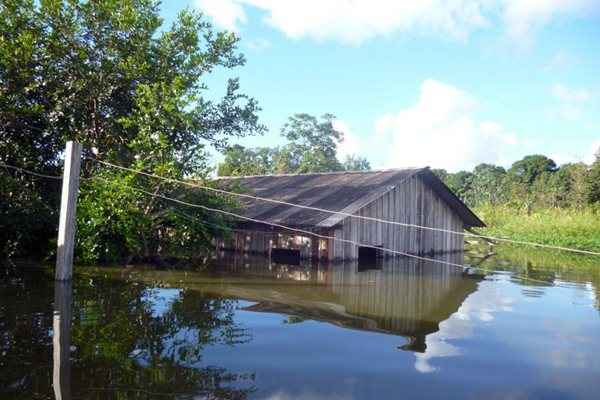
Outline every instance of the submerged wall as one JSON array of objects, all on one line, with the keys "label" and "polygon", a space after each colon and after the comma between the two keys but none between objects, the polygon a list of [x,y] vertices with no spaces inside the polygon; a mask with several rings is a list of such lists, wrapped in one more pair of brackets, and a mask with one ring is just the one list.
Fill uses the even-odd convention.
[{"label": "submerged wall", "polygon": [[[358,258],[359,246],[349,243],[344,243],[345,240],[370,246],[375,246],[416,255],[429,255],[464,251],[464,239],[462,235],[359,219],[355,218],[344,218],[339,225],[328,231],[319,231],[323,235],[333,237],[340,240],[325,240],[267,230],[237,230],[232,233],[231,238],[214,240],[217,250],[231,250],[239,252],[270,255],[273,248],[296,250],[300,252],[300,258],[326,258],[332,260],[352,260]],[[463,221],[436,193],[416,175],[357,211],[356,215],[418,226],[433,227],[462,233],[464,228]],[[389,252],[380,252],[384,256],[395,256]]]}]

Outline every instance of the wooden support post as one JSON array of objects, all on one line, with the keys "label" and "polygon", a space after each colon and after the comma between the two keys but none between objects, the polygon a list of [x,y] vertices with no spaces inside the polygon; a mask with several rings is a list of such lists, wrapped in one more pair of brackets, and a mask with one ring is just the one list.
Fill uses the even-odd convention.
[{"label": "wooden support post", "polygon": [[73,258],[73,254],[75,241],[76,217],[76,206],[79,187],[79,179],[81,160],[81,144],[70,140],[66,145],[63,176],[61,204],[59,222],[58,243],[55,275],[55,279],[59,281],[70,280],[72,276]]},{"label": "wooden support post", "polygon": [[319,240],[316,236],[311,236],[310,240],[311,252],[311,258],[314,262],[318,261],[320,257],[319,248]]}]

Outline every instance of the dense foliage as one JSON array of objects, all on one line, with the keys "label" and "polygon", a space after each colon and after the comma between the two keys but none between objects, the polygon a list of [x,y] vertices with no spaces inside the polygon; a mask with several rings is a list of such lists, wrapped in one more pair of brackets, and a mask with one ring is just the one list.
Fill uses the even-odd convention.
[{"label": "dense foliage", "polygon": [[567,164],[558,167],[553,160],[541,155],[528,156],[516,162],[507,170],[501,167],[485,164],[478,165],[472,172],[462,171],[451,173],[441,170],[434,170],[458,196],[475,209],[476,213],[485,221],[488,227],[481,232],[487,235],[507,237],[513,239],[590,250],[600,251],[600,152],[595,162],[590,166],[583,163]]},{"label": "dense foliage", "polygon": [[464,171],[449,173],[444,170],[433,170],[464,202],[473,207],[484,205],[507,205],[530,212],[535,209],[548,208],[572,208],[579,209],[600,202],[600,179],[600,156],[591,167],[583,163],[570,163],[558,167],[554,161],[543,155],[531,155],[517,161],[507,170],[501,167],[488,164],[481,164],[475,167],[472,172]]},{"label": "dense foliage", "polygon": [[[0,162],[55,174],[59,172],[61,151],[66,140],[74,139],[84,144],[84,155],[175,179],[193,178],[203,180],[210,170],[206,162],[206,147],[225,148],[231,138],[262,132],[263,128],[257,121],[257,102],[239,92],[239,83],[234,78],[228,82],[223,99],[216,101],[207,99],[204,77],[216,68],[233,68],[244,64],[244,57],[236,51],[238,39],[231,33],[214,31],[201,15],[189,10],[182,10],[171,27],[164,27],[158,12],[158,2],[153,0],[97,1],[59,1],[5,0],[0,6]],[[85,261],[98,261],[129,257],[156,257],[177,245],[191,252],[206,244],[212,228],[198,220],[214,221],[215,217],[193,209],[187,210],[187,218],[173,212],[164,201],[131,190],[130,186],[196,203],[224,207],[224,200],[131,173],[99,166],[87,160],[82,175],[105,178],[85,181],[82,186],[78,216],[79,234],[78,256]],[[16,172],[5,171],[1,176],[3,188],[23,188],[19,190],[1,190],[0,247],[15,254],[28,255],[30,249],[48,244],[56,230],[57,184],[24,178]]]},{"label": "dense foliage", "polygon": [[[257,119],[257,101],[240,92],[238,79],[228,80],[221,99],[208,91],[205,77],[218,68],[231,69],[244,65],[244,58],[237,50],[238,38],[232,33],[215,31],[201,14],[188,10],[181,11],[170,28],[163,25],[156,0],[87,1],[81,0],[3,0],[0,7],[0,162],[50,175],[60,175],[64,142],[75,139],[84,144],[83,179],[79,199],[77,256],[80,261],[161,260],[168,256],[193,256],[206,247],[217,231],[222,231],[225,219],[197,208],[175,207],[160,195],[213,208],[229,208],[235,205],[230,200],[199,190],[96,163],[101,160],[177,180],[192,179],[209,186],[208,148],[224,152],[225,156],[217,171],[220,176],[370,170],[369,161],[354,155],[341,162],[337,153],[344,135],[333,127],[334,115],[314,116],[302,113],[291,116],[280,132],[285,144],[275,147],[245,148],[232,140],[246,135],[259,134],[266,130]],[[559,165],[544,155],[529,155],[507,169],[489,164],[480,164],[472,171],[453,172],[435,171],[470,207],[509,207],[515,215],[534,215],[541,210],[554,209],[583,210],[596,218],[600,200],[600,154],[591,168],[583,163]],[[54,250],[58,217],[60,181],[25,175],[15,169],[0,169],[0,252],[5,256],[44,257]]]},{"label": "dense foliage", "polygon": [[246,148],[240,145],[232,146],[226,150],[224,161],[218,165],[218,176],[233,176],[276,174],[288,174],[322,172],[331,172],[349,170],[370,170],[370,164],[366,159],[355,155],[347,157],[343,163],[338,160],[337,149],[343,139],[343,135],[333,127],[334,115],[326,114],[319,119],[311,115],[305,114],[296,114],[291,116],[281,130],[281,135],[288,143],[279,147],[270,147]]}]

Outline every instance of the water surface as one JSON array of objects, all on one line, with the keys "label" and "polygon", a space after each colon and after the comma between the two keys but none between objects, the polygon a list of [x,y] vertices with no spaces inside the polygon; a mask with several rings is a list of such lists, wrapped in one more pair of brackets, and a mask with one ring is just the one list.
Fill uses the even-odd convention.
[{"label": "water surface", "polygon": [[487,257],[472,255],[460,261],[483,268],[466,270],[407,259],[388,260],[372,267],[350,263],[327,266],[295,266],[271,264],[263,259],[243,257],[214,260],[203,265],[174,270],[143,268],[78,268],[73,284],[53,284],[51,270],[19,266],[1,270],[0,287],[0,398],[15,399],[77,398],[92,399],[122,398],[243,399],[385,399],[389,398],[596,399],[600,368],[600,317],[598,295],[600,263],[592,259],[533,258],[522,252],[513,250]]}]

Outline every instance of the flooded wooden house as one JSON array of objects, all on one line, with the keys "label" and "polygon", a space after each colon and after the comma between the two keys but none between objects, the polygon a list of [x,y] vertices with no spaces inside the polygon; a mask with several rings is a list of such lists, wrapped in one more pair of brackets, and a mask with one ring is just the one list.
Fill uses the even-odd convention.
[{"label": "flooded wooden house", "polygon": [[[433,254],[462,251],[465,237],[453,233],[424,229],[415,226],[433,227],[460,233],[466,228],[486,226],[429,168],[345,172],[220,178],[217,183],[221,188],[236,189],[253,196],[241,199],[241,213],[253,221],[239,220],[230,237],[215,240],[217,249],[251,253],[259,253],[283,259],[286,263],[308,258],[335,260],[372,259],[393,254],[379,250],[383,248],[416,255]],[[380,222],[386,220],[408,225],[396,225]],[[287,204],[263,200],[276,200]]]}]

